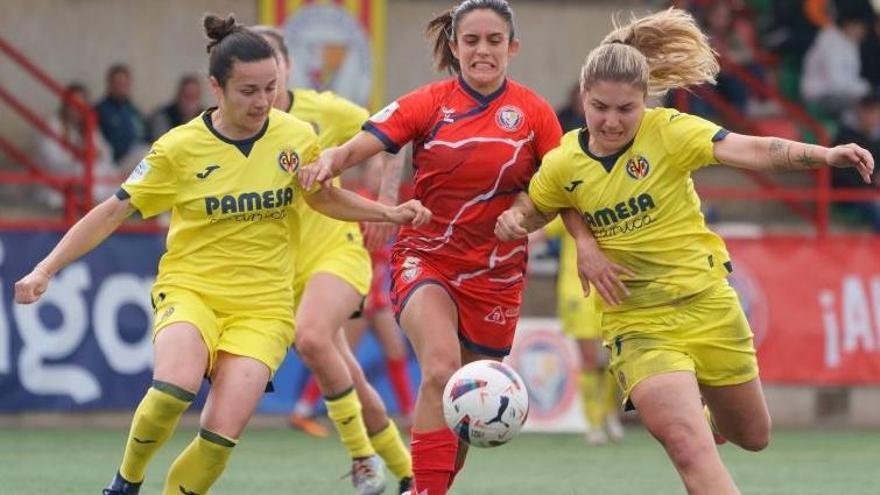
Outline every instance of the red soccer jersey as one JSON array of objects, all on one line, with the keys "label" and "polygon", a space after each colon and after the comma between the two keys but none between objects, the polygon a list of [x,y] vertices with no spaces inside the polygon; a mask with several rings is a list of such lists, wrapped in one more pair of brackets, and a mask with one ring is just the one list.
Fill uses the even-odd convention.
[{"label": "red soccer jersey", "polygon": [[433,221],[421,228],[403,227],[394,250],[403,254],[413,252],[430,259],[451,283],[458,285],[471,278],[486,275],[489,282],[508,284],[523,277],[526,258],[526,241],[502,242],[494,236],[494,226],[499,215],[510,206],[518,193],[525,191],[543,156],[559,144],[562,132],[552,107],[542,98],[524,86],[509,80],[493,94],[484,96],[472,89],[460,77],[427,85],[399,99],[372,117],[363,127],[384,142],[388,151],[395,152],[408,142],[413,141],[414,196],[433,212]]}]

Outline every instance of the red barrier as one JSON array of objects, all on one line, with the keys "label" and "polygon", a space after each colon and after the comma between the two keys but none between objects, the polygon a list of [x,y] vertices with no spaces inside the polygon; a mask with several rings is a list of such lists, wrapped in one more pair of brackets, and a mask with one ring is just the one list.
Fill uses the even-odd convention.
[{"label": "red barrier", "polygon": [[806,241],[802,238],[767,238],[759,240],[732,240],[727,242],[735,264],[731,282],[737,290],[755,334],[762,380],[769,383],[828,385],[880,384],[880,256],[880,237],[833,237]]}]

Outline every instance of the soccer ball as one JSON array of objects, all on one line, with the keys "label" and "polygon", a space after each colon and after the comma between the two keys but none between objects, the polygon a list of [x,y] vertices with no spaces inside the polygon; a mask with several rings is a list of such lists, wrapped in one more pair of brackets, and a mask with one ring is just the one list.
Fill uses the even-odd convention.
[{"label": "soccer ball", "polygon": [[502,363],[489,360],[479,360],[466,365],[452,375],[445,388],[443,396],[443,409],[445,420],[449,428],[462,440],[476,447],[495,447],[506,443],[519,432],[526,420],[529,409],[529,398],[524,382],[512,368]]}]

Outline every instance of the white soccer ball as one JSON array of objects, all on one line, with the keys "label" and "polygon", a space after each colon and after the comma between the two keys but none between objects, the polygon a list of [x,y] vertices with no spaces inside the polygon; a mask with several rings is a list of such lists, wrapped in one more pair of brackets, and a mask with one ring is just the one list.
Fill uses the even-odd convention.
[{"label": "white soccer ball", "polygon": [[502,363],[489,360],[479,360],[466,365],[453,374],[445,388],[443,396],[443,408],[445,420],[449,428],[462,440],[476,447],[493,447],[505,444],[519,432],[527,418],[529,410],[529,398],[524,382],[512,368]]}]

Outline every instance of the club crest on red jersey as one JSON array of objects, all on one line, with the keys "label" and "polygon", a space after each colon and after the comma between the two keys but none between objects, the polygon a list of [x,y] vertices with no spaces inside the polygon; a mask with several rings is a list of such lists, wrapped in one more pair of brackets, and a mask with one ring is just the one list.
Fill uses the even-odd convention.
[{"label": "club crest on red jersey", "polygon": [[295,150],[285,149],[280,151],[278,158],[278,164],[282,171],[292,174],[297,172],[300,162],[300,158],[298,154]]},{"label": "club crest on red jersey", "polygon": [[518,107],[510,105],[505,105],[497,111],[495,119],[498,126],[506,131],[511,132],[517,131],[521,128],[524,121],[524,114]]},{"label": "club crest on red jersey", "polygon": [[646,158],[640,155],[636,155],[628,160],[625,168],[628,175],[632,178],[637,180],[645,177],[649,174],[650,168],[649,163]]}]

